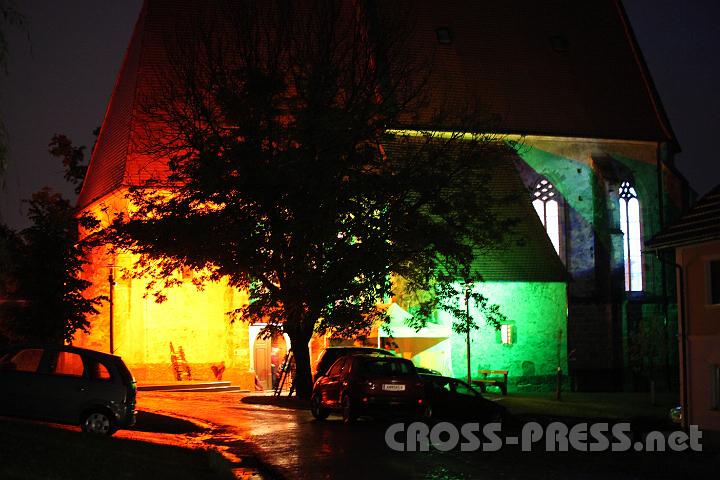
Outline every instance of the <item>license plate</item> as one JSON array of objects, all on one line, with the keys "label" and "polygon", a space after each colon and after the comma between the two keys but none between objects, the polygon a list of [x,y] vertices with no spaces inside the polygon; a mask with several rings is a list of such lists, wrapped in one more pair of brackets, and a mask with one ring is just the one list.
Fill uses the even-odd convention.
[{"label": "license plate", "polygon": [[383,384],[382,386],[382,390],[389,391],[404,391],[405,389],[405,385],[401,384]]}]

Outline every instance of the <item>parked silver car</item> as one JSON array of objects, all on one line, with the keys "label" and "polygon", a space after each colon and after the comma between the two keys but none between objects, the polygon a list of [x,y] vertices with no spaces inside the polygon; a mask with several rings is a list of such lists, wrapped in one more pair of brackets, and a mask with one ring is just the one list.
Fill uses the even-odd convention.
[{"label": "parked silver car", "polygon": [[0,351],[0,415],[14,416],[80,425],[84,432],[112,435],[118,428],[131,426],[135,423],[136,381],[120,357],[92,350],[69,346],[49,345],[7,347]]}]

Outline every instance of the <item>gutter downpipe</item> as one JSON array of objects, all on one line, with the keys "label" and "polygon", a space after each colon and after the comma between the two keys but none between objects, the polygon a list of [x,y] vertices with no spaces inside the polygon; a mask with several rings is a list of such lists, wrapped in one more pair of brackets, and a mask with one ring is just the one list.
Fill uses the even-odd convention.
[{"label": "gutter downpipe", "polygon": [[690,416],[690,405],[688,399],[688,382],[689,378],[687,364],[688,354],[687,331],[687,321],[685,291],[685,277],[683,267],[677,263],[668,261],[661,258],[657,249],[653,252],[657,260],[664,264],[671,265],[677,270],[679,287],[678,292],[678,309],[680,328],[680,332],[681,356],[680,360],[682,389],[681,394],[681,402],[683,410],[682,421],[682,427],[687,430],[689,425],[688,421]]},{"label": "gutter downpipe", "polygon": [[114,336],[114,293],[115,279],[113,269],[116,265],[109,265],[108,285],[109,287],[109,351],[110,355],[115,353]]},{"label": "gutter downpipe", "polygon": [[[663,336],[666,352],[664,360],[665,379],[668,390],[672,384],[670,370],[670,355],[668,331],[668,313],[669,305],[666,267],[664,262],[660,262],[661,273],[662,303],[662,309],[664,326],[663,331]],[[657,192],[659,215],[659,227],[658,231],[663,231],[665,223],[663,176],[662,167],[667,145],[665,142],[658,142],[656,148]]]},{"label": "gutter downpipe", "polygon": [[681,354],[682,376],[683,387],[682,390],[682,398],[681,402],[683,406],[682,427],[687,430],[689,426],[690,410],[690,403],[688,397],[688,384],[689,380],[687,360],[689,346],[687,340],[687,322],[685,292],[685,282],[683,266],[673,263],[678,272],[679,278],[679,298],[682,304],[679,308],[680,312],[681,334],[682,353]]}]

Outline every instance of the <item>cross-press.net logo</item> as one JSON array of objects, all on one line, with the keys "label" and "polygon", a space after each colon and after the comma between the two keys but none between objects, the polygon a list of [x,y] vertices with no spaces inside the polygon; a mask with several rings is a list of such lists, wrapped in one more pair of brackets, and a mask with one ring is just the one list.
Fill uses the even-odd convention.
[{"label": "cross-press.net logo", "polygon": [[518,436],[502,436],[502,423],[490,423],[483,425],[476,423],[466,423],[459,427],[449,422],[441,422],[431,426],[422,422],[414,422],[409,424],[397,423],[390,426],[385,433],[385,442],[390,449],[397,451],[429,451],[431,447],[440,451],[448,451],[458,449],[463,452],[478,451],[490,452],[499,450],[505,446],[519,446],[522,451],[526,452],[543,450],[549,452],[565,452],[571,449],[584,452],[600,452],[604,451],[623,452],[633,450],[637,451],[658,452],[668,451],[679,452],[687,450],[702,451],[702,433],[696,425],[691,426],[688,432],[681,431],[665,432],[654,431],[646,434],[643,439],[634,441],[630,423],[580,423],[570,427],[560,422],[553,422],[546,426],[532,421],[524,424]]}]

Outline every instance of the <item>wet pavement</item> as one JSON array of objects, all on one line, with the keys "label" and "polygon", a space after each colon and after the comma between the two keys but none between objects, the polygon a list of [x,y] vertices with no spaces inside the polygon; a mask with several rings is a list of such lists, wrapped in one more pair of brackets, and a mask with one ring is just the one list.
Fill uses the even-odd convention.
[{"label": "wet pavement", "polygon": [[308,410],[241,402],[245,394],[233,393],[212,394],[192,393],[138,392],[138,408],[198,419],[225,426],[227,435],[236,435],[243,445],[251,444],[253,451],[269,469],[269,476],[305,479],[362,479],[375,477],[388,478],[450,479],[471,477],[444,466],[445,462],[440,452],[410,453],[393,451],[385,445],[384,436],[386,423],[361,420],[352,425],[344,425],[340,417],[331,416],[324,422],[315,421]]},{"label": "wet pavement", "polygon": [[710,471],[719,461],[717,454],[689,452],[676,453],[610,452],[591,453],[581,452],[522,452],[516,447],[505,447],[497,452],[463,452],[459,451],[397,452],[387,447],[384,438],[388,422],[365,420],[346,426],[338,416],[332,416],[322,422],[314,420],[309,411],[301,408],[288,408],[241,401],[248,394],[234,393],[193,393],[139,392],[138,408],[209,422],[214,425],[214,434],[204,440],[208,443],[215,443],[229,455],[238,455],[238,467],[244,464],[252,470],[252,462],[259,458],[265,478],[312,479],[351,479],[384,478],[441,480],[495,478],[603,479],[658,478],[687,478]]}]

